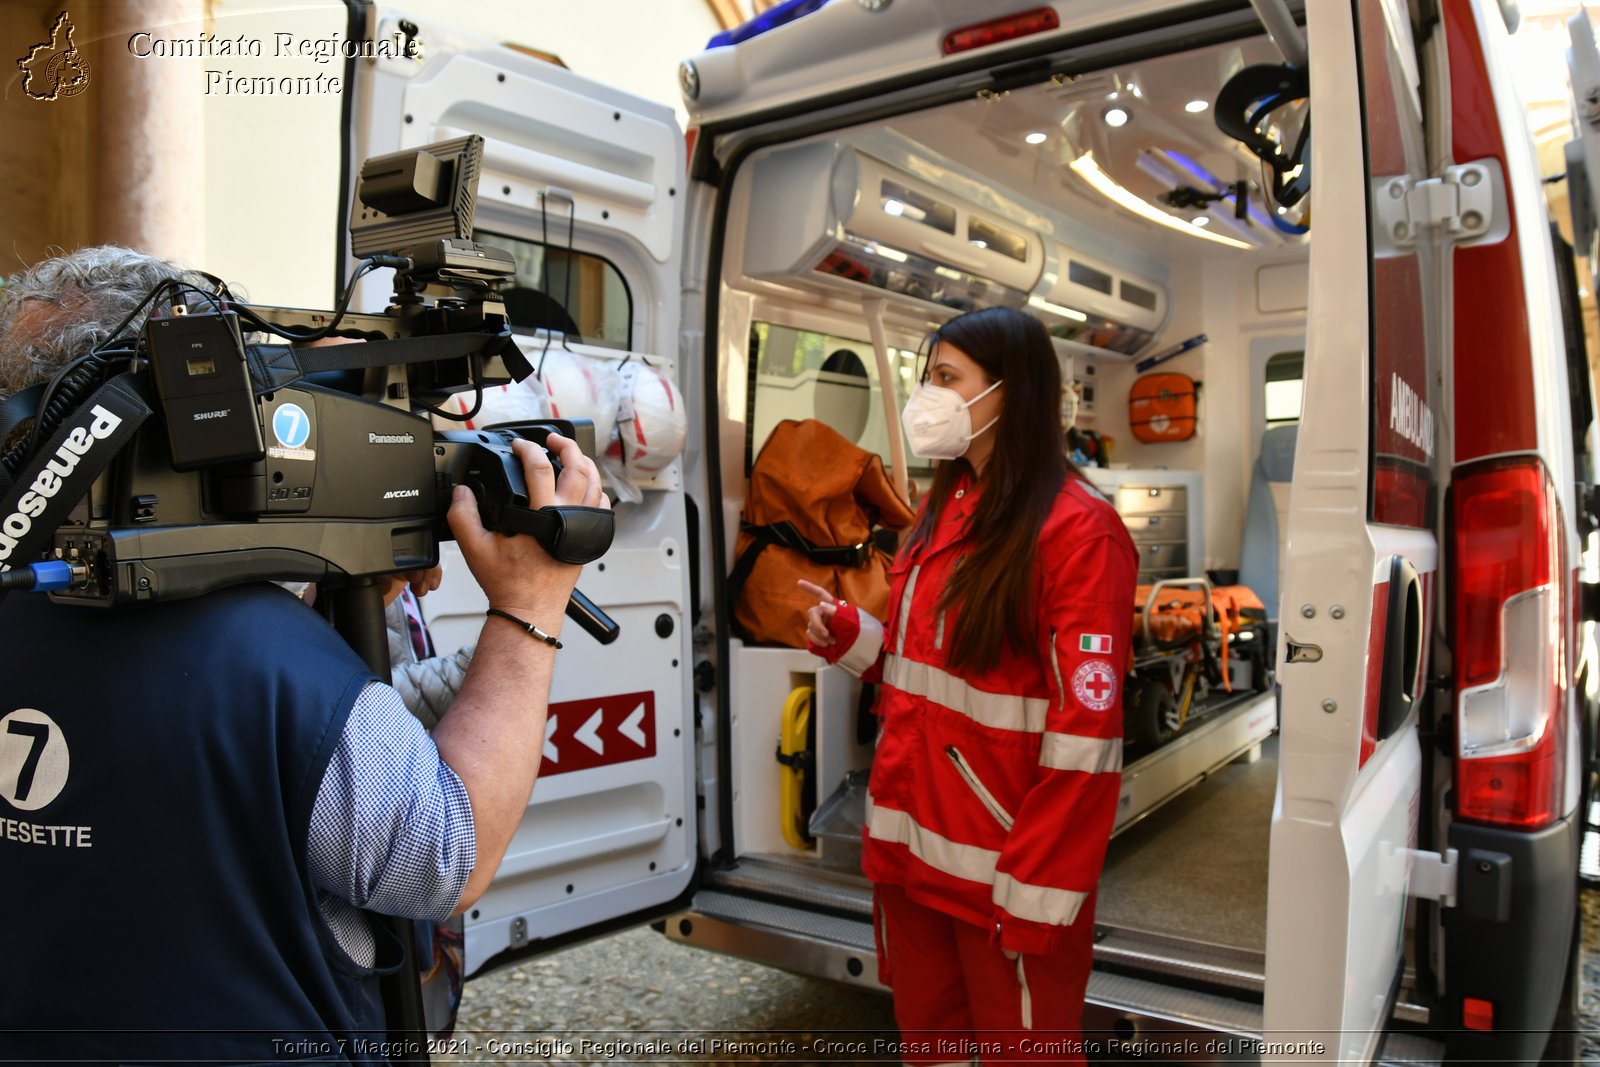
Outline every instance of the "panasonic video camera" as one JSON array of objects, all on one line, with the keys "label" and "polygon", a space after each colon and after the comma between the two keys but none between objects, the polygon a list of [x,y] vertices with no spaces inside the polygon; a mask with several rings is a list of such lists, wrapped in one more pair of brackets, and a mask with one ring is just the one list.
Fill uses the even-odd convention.
[{"label": "panasonic video camera", "polygon": [[[472,487],[488,528],[534,536],[557,559],[580,564],[600,556],[612,543],[612,515],[605,508],[531,508],[511,442],[521,435],[541,445],[552,430],[574,438],[593,456],[593,424],[555,421],[488,430],[435,432],[426,414],[451,393],[523,379],[532,369],[510,336],[499,288],[515,274],[510,254],[471,241],[482,138],[466,137],[368,160],[361,169],[350,219],[352,251],[360,263],[334,312],[251,306],[185,283],[167,282],[149,295],[150,316],[140,334],[115,338],[67,368],[38,396],[34,434],[5,457],[0,493],[0,573],[0,588],[43,588],[58,602],[104,605],[188,597],[253,580],[304,580],[335,586],[353,579],[432,566],[449,531],[443,519],[455,483]],[[358,279],[377,267],[395,268],[393,301],[383,314],[346,313]]]}]

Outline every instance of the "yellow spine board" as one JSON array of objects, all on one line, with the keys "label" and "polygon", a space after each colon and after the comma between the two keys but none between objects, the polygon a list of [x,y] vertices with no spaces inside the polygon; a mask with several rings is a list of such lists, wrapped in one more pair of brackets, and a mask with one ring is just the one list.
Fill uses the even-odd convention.
[{"label": "yellow spine board", "polygon": [[[806,779],[804,771],[788,764],[780,764],[780,816],[782,832],[787,843],[798,849],[811,849],[811,843],[806,834],[807,827],[803,818],[803,801]],[[787,758],[806,753],[806,740],[813,704],[814,688],[803,685],[793,690],[786,699],[782,712],[778,753]]]}]

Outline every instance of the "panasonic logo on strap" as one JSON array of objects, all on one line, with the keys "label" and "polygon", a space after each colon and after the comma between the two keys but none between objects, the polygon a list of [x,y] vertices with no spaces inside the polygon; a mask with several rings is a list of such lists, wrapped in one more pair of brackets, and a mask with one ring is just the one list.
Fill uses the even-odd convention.
[{"label": "panasonic logo on strap", "polygon": [[31,531],[34,519],[43,514],[50,500],[59,494],[83,457],[93,449],[97,441],[107,438],[121,425],[123,419],[97,404],[89,413],[92,421],[88,425],[73,428],[43,469],[38,473],[27,492],[19,498],[15,511],[0,520],[0,572],[11,569],[10,558],[20,539]]},{"label": "panasonic logo on strap", "polygon": [[369,444],[411,444],[415,442],[415,438],[411,433],[391,434],[381,434],[369,432],[368,436]]}]

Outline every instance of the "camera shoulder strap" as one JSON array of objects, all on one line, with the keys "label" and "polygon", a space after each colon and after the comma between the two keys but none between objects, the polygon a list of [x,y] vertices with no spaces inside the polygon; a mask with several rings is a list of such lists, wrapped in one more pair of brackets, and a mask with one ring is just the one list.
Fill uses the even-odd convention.
[{"label": "camera shoulder strap", "polygon": [[15,483],[0,498],[0,571],[35,563],[52,542],[55,532],[152,411],[127,372],[102,385],[66,419],[32,459],[18,473]]}]

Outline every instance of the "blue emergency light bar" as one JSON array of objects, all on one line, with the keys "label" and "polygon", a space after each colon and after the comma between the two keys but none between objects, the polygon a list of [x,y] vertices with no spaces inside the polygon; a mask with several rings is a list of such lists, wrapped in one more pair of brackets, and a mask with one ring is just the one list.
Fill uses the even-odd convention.
[{"label": "blue emergency light bar", "polygon": [[740,26],[722,32],[712,37],[707,45],[707,49],[735,45],[787,24],[812,13],[825,5],[829,0],[784,0],[784,1]]}]

